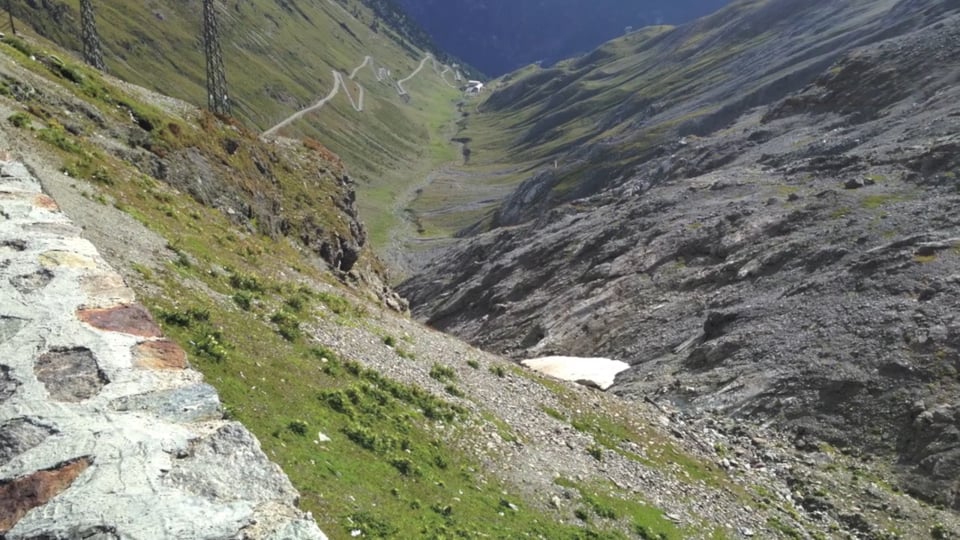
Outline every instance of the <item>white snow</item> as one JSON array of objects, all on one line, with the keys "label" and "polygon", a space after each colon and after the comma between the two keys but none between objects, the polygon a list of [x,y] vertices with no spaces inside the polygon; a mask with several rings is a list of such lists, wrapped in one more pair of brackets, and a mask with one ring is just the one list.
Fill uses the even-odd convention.
[{"label": "white snow", "polygon": [[563,380],[575,382],[588,381],[603,390],[610,388],[613,384],[617,374],[628,369],[630,365],[622,361],[605,358],[589,358],[558,356],[552,356],[526,360],[521,362],[524,366],[544,374]]}]

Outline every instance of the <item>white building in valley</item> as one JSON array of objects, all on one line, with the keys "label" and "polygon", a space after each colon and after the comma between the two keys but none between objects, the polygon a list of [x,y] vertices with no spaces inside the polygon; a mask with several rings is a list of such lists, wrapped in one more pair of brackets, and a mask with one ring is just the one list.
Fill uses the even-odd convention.
[{"label": "white building in valley", "polygon": [[464,92],[469,95],[477,95],[482,93],[484,87],[484,83],[480,81],[472,80],[468,80]]}]

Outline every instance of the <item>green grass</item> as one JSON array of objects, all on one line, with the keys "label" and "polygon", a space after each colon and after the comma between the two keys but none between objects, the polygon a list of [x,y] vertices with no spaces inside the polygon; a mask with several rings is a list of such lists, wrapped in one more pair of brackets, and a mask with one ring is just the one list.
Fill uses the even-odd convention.
[{"label": "green grass", "polygon": [[584,506],[579,509],[577,517],[583,521],[594,520],[605,520],[603,527],[607,538],[627,538],[628,536],[622,532],[624,525],[631,534],[630,536],[646,539],[669,540],[686,538],[685,532],[665,517],[662,511],[646,503],[638,497],[625,498],[612,494],[615,490],[612,485],[602,483],[586,484],[565,478],[556,478],[555,484],[578,492]]},{"label": "green grass", "polygon": [[861,200],[861,205],[863,208],[873,210],[883,208],[889,205],[907,200],[903,195],[895,194],[875,194],[873,195],[868,195]]},{"label": "green grass", "polygon": [[775,517],[767,519],[767,526],[772,530],[776,531],[780,537],[801,540],[805,537],[802,532],[791,526],[785,523],[781,520]]},{"label": "green grass", "polygon": [[851,214],[853,210],[848,207],[840,207],[833,210],[830,214],[831,219],[841,219]]},{"label": "green grass", "polygon": [[454,381],[456,378],[456,374],[454,370],[448,366],[446,366],[439,364],[433,364],[428,375],[434,379],[442,382],[447,381]]},{"label": "green grass", "polygon": [[30,126],[31,121],[29,115],[23,112],[18,112],[11,114],[8,118],[8,122],[15,127],[20,128],[25,128]]},{"label": "green grass", "polygon": [[[152,284],[164,293],[145,300],[159,316],[167,335],[181,343],[190,344],[213,327],[218,331],[217,341],[229,354],[219,360],[190,349],[192,361],[218,389],[232,417],[240,421],[258,435],[266,453],[283,467],[302,494],[302,507],[313,512],[324,529],[336,538],[358,529],[372,537],[387,531],[398,537],[493,536],[516,537],[528,534],[552,538],[581,538],[580,528],[558,524],[542,511],[519,504],[519,512],[502,512],[501,499],[521,500],[508,485],[487,476],[481,481],[481,465],[446,441],[431,425],[443,421],[454,440],[468,435],[459,432],[468,415],[467,411],[416,387],[396,382],[305,339],[287,340],[268,322],[261,321],[250,313],[197,292],[189,282],[202,282],[213,290],[234,290],[227,275],[212,277],[201,264],[183,268],[172,264],[153,273]],[[265,286],[261,301],[270,309],[286,304],[286,298],[272,286]],[[333,438],[320,452],[314,440],[319,430]],[[250,268],[247,275],[263,285],[271,280]],[[505,440],[517,440],[504,423],[497,422]],[[454,397],[463,394],[457,387],[448,383],[446,392]],[[450,373],[439,364],[435,372],[448,379]],[[320,306],[303,306],[305,313]]]},{"label": "green grass", "polygon": [[[564,407],[563,411],[550,407],[543,407],[544,412],[555,419],[568,423],[576,430],[591,435],[598,446],[617,453],[627,458],[658,470],[670,470],[676,472],[679,479],[688,482],[698,483],[743,494],[743,489],[731,482],[724,471],[708,460],[697,458],[684,451],[667,435],[659,431],[656,427],[631,421],[631,413],[620,404],[610,403],[609,408],[602,413],[592,412],[579,405],[579,398],[566,383],[527,371],[518,369],[517,374],[534,381],[551,391]],[[639,454],[626,449],[625,443],[632,443],[643,450]]]}]

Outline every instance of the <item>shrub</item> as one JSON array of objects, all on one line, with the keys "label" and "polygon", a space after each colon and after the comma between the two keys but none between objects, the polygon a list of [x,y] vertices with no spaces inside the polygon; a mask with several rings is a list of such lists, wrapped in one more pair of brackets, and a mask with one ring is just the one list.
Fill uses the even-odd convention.
[{"label": "shrub", "polygon": [[332,311],[338,315],[344,315],[350,312],[353,308],[352,304],[342,297],[332,294],[322,292],[317,294],[318,299]]},{"label": "shrub", "polygon": [[950,537],[949,532],[945,525],[942,523],[938,522],[930,528],[930,532],[931,538],[938,540],[945,539]]},{"label": "shrub", "polygon": [[467,361],[467,365],[472,368],[474,369],[478,369],[480,368],[480,364],[477,360],[471,359]]},{"label": "shrub", "polygon": [[442,364],[434,363],[428,375],[432,378],[439,381],[456,380],[456,372],[451,368]]},{"label": "shrub", "polygon": [[284,304],[294,312],[299,313],[303,311],[309,304],[313,293],[305,287],[299,287],[284,299]]},{"label": "shrub", "polygon": [[239,273],[232,273],[229,278],[229,283],[234,289],[251,292],[255,292],[259,293],[264,291],[264,287],[257,277],[250,275]]},{"label": "shrub", "polygon": [[37,132],[37,138],[50,144],[66,152],[77,154],[83,154],[83,148],[71,138],[60,124],[52,122],[50,126]]},{"label": "shrub", "polygon": [[661,533],[656,533],[650,530],[650,528],[643,524],[637,523],[634,526],[634,531],[640,539],[645,540],[666,540],[667,536]]},{"label": "shrub", "polygon": [[216,362],[222,362],[228,360],[228,353],[225,347],[220,342],[220,336],[216,332],[205,334],[202,338],[193,343],[195,353],[200,356]]},{"label": "shrub", "polygon": [[99,183],[107,185],[113,185],[114,181],[98,156],[84,152],[79,158],[72,160],[60,170],[65,174],[72,177],[90,180]]},{"label": "shrub", "polygon": [[[466,409],[438,398],[429,392],[417,386],[403,384],[387,378],[376,371],[363,368],[359,363],[352,361],[339,362],[330,357],[325,367],[331,372],[339,374],[341,369],[350,375],[370,383],[344,390],[322,392],[318,397],[334,410],[352,416],[354,408],[364,399],[377,401],[381,406],[386,404],[386,400],[390,398],[400,401],[420,410],[425,417],[431,420],[446,422],[452,422],[467,414]],[[368,404],[362,407],[377,413],[376,407]]]},{"label": "shrub", "polygon": [[291,342],[295,341],[301,336],[300,323],[296,316],[288,312],[282,310],[274,313],[271,317],[270,321],[276,325],[278,334],[286,340]]},{"label": "shrub", "polygon": [[51,70],[54,73],[74,83],[79,84],[83,83],[84,79],[83,75],[76,66],[66,64],[57,58],[51,56],[52,61]]},{"label": "shrub", "polygon": [[342,390],[322,392],[318,398],[325,403],[329,407],[336,412],[352,417],[354,415],[352,406],[349,399]]},{"label": "shrub", "polygon": [[287,427],[292,432],[297,435],[302,436],[306,436],[308,427],[307,423],[301,420],[296,420],[290,422]]},{"label": "shrub", "polygon": [[245,311],[249,311],[251,310],[254,298],[253,294],[249,291],[241,290],[234,294],[232,298],[236,305]]},{"label": "shrub", "polygon": [[13,36],[5,36],[2,41],[20,52],[25,55],[29,57],[35,55],[35,51],[25,42],[21,39]]},{"label": "shrub", "polygon": [[612,507],[606,506],[595,501],[589,501],[594,511],[599,517],[612,520],[616,520],[618,516],[616,512]]},{"label": "shrub", "polygon": [[314,357],[319,360],[327,359],[328,363],[335,362],[339,358],[336,352],[324,346],[320,345],[316,345],[309,349],[309,353]]},{"label": "shrub", "polygon": [[506,375],[506,369],[502,366],[498,365],[496,366],[492,366],[488,369],[491,373],[503,379]]},{"label": "shrub", "polygon": [[448,505],[441,505],[440,503],[436,503],[431,506],[431,510],[440,515],[445,517],[449,517],[453,515],[453,510],[452,506]]},{"label": "shrub", "polygon": [[409,446],[409,442],[400,440],[394,437],[360,424],[355,424],[350,426],[343,428],[343,432],[347,437],[351,441],[365,449],[380,455],[384,455],[399,449],[403,449]]},{"label": "shrub", "polygon": [[420,476],[420,471],[409,458],[395,458],[390,460],[390,463],[393,467],[404,476]]},{"label": "shrub", "polygon": [[363,536],[375,538],[387,538],[395,536],[399,530],[396,526],[384,519],[374,516],[367,511],[352,513],[348,518],[350,524],[347,528],[353,530],[359,530]]},{"label": "shrub", "polygon": [[25,113],[21,112],[17,112],[9,116],[8,120],[13,126],[17,128],[22,128],[30,126],[30,117]]},{"label": "shrub", "polygon": [[190,307],[182,311],[161,311],[159,317],[162,321],[168,324],[185,328],[193,326],[195,323],[208,322],[210,318],[210,313],[208,309],[201,307]]},{"label": "shrub", "polygon": [[391,347],[395,347],[396,345],[396,341],[394,337],[388,335],[383,338],[383,342],[386,346]]}]

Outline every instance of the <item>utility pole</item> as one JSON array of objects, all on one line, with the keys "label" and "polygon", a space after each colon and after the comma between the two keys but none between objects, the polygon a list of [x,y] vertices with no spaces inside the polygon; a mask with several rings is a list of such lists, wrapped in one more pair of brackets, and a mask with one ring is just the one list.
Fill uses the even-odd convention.
[{"label": "utility pole", "polygon": [[81,38],[83,45],[83,53],[85,62],[91,66],[101,71],[105,71],[105,66],[100,39],[96,27],[96,23],[92,0],[80,0],[81,24]]},{"label": "utility pole", "polygon": [[208,106],[211,111],[220,115],[230,115],[230,106],[222,54],[220,46],[216,7],[213,0],[203,0],[203,27],[202,32],[205,50],[208,100]]},{"label": "utility pole", "polygon": [[6,10],[8,13],[9,21],[11,29],[11,34],[15,36],[17,34],[11,7],[11,0],[6,0]]}]

